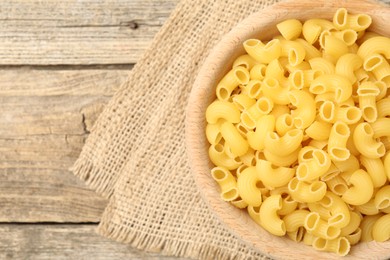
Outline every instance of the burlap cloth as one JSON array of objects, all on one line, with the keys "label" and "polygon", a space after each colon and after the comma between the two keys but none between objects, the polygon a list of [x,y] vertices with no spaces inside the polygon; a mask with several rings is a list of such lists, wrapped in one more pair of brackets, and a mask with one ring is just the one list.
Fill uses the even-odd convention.
[{"label": "burlap cloth", "polygon": [[117,92],[96,122],[79,158],[73,168],[74,173],[100,194],[110,199],[97,231],[102,235],[118,241],[128,243],[137,248],[169,255],[206,259],[260,259],[265,257],[245,244],[229,232],[209,210],[201,198],[191,174],[185,149],[185,110],[189,94],[199,69],[213,47],[232,27],[252,13],[276,2],[276,0],[182,0],[178,5],[141,59],[130,73],[128,80]]}]

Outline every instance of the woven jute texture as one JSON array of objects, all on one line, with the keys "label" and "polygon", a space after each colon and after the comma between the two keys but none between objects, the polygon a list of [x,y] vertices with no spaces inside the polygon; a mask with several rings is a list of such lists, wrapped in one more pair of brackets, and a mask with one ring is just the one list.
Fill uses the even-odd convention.
[{"label": "woven jute texture", "polygon": [[73,168],[74,173],[100,194],[110,199],[98,229],[100,234],[118,241],[128,243],[138,248],[163,254],[204,259],[261,259],[265,257],[245,244],[229,232],[213,215],[202,200],[191,174],[185,149],[185,110],[189,94],[199,69],[213,47],[237,23],[251,14],[277,1],[274,0],[182,0],[178,5],[141,59],[132,70],[126,83],[120,87],[95,124],[79,158]]}]

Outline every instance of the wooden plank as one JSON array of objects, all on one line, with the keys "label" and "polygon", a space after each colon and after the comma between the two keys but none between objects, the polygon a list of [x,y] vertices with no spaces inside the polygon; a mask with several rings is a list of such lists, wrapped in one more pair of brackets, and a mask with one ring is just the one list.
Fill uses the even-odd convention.
[{"label": "wooden plank", "polygon": [[86,188],[83,182],[77,179],[68,169],[77,158],[93,123],[116,88],[121,85],[128,75],[128,70],[99,69],[73,70],[60,69],[56,70],[38,70],[26,68],[0,69],[0,147],[0,222],[98,222],[106,204],[105,200]]},{"label": "wooden plank", "polygon": [[133,248],[128,245],[115,242],[102,237],[95,233],[96,225],[16,225],[0,225],[0,259],[91,259],[108,259],[112,260],[121,259],[156,259],[173,260],[179,258],[170,257],[166,257],[153,253],[146,253]]},{"label": "wooden plank", "polygon": [[90,0],[74,1],[52,0],[43,2],[39,0],[2,0],[0,7],[0,64],[45,64],[124,64],[135,63],[158,31],[179,0]]}]

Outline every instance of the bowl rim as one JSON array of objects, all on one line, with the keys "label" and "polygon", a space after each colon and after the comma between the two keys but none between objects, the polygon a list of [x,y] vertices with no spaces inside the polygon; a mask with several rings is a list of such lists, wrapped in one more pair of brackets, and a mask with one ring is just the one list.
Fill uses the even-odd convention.
[{"label": "bowl rim", "polygon": [[[314,2],[309,0],[297,1],[291,0],[277,3],[252,14],[240,22],[217,43],[204,62],[193,85],[186,110],[185,131],[187,154],[194,179],[202,197],[208,207],[225,227],[242,241],[266,256],[286,259],[288,254],[292,257],[289,247],[290,241],[270,234],[266,235],[264,230],[252,221],[247,213],[223,202],[219,197],[217,185],[208,173],[212,166],[206,151],[209,145],[205,136],[205,106],[215,99],[215,85],[221,77],[229,68],[222,69],[222,64],[231,64],[234,57],[225,54],[241,48],[242,42],[257,32],[268,25],[274,25],[279,21],[284,20],[292,14],[299,15],[299,10],[310,7],[320,10],[332,10],[333,14],[337,8],[344,7],[353,12],[362,12],[370,14],[373,19],[372,31],[380,31],[379,20],[383,26],[385,21],[390,22],[390,7],[384,3],[367,0],[350,1],[342,0],[334,0],[330,1],[320,0]],[[390,257],[390,241],[382,243],[370,242],[353,246],[353,249],[347,257],[362,257],[359,251],[367,252],[366,257]],[[303,245],[302,250],[298,250],[302,259],[310,259],[314,256],[329,259],[339,259],[337,255],[316,251],[311,247]],[[259,229],[259,234],[251,235],[248,230]],[[235,218],[246,217],[242,223],[234,222]],[[390,37],[390,29],[384,34]],[[303,244],[291,241],[296,246]],[[231,214],[227,214],[228,210],[233,210]],[[278,244],[276,249],[271,246]],[[266,238],[259,237],[259,235],[266,236]],[[235,56],[239,55],[236,50]]]}]

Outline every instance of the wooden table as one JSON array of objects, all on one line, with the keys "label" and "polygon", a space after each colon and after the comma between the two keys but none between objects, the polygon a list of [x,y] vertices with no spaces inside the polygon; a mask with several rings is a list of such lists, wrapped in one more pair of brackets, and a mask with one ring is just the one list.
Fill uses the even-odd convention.
[{"label": "wooden table", "polygon": [[115,90],[126,78],[131,69],[179,0],[2,0],[0,4],[0,200],[0,259],[135,259],[153,259],[162,257],[155,254],[147,254],[96,235],[95,230],[107,202],[89,189],[68,170],[77,158],[92,125]]}]

